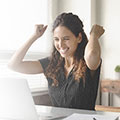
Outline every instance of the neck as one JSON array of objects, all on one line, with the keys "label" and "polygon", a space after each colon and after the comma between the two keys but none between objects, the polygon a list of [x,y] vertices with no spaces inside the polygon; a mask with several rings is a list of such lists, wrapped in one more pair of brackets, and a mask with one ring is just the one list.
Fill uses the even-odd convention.
[{"label": "neck", "polygon": [[70,67],[74,65],[74,58],[65,58],[65,65],[66,67]]}]

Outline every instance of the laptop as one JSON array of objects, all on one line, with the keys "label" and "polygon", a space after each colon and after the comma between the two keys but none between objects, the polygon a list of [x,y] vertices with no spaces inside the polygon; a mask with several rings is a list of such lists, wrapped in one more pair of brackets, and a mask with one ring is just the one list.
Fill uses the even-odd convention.
[{"label": "laptop", "polygon": [[35,107],[35,106],[30,90],[26,79],[20,78],[0,78],[0,120],[39,120]]}]

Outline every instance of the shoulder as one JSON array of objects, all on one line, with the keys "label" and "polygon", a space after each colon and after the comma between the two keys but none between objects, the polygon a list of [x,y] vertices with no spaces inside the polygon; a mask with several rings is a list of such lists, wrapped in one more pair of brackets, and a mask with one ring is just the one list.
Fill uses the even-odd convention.
[{"label": "shoulder", "polygon": [[38,60],[41,62],[44,62],[45,63],[50,61],[50,57],[46,57]]},{"label": "shoulder", "polygon": [[45,68],[49,65],[50,59],[51,58],[47,57],[45,58],[39,59],[40,64],[42,65],[43,69],[47,69]]}]

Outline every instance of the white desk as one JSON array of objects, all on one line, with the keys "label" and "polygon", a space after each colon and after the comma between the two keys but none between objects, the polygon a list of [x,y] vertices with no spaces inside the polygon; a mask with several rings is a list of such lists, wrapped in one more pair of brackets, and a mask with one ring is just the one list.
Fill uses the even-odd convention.
[{"label": "white desk", "polygon": [[[96,114],[101,115],[113,115],[120,116],[120,113],[114,112],[102,112],[98,111],[100,112],[96,111],[92,111],[84,110],[73,109],[63,108],[53,107],[40,105],[36,105],[36,109],[39,116],[42,116],[40,117],[44,120],[61,120],[67,116],[68,116],[74,113],[89,114],[93,114],[91,115],[95,114],[96,116]],[[58,119],[56,118],[61,117]]]}]

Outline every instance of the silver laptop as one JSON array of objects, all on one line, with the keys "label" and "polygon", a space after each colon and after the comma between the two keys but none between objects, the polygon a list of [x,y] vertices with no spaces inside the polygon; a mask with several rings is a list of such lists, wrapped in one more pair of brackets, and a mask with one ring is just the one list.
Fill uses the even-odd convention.
[{"label": "silver laptop", "polygon": [[20,78],[0,78],[0,120],[38,120],[38,116],[36,111],[34,103],[29,87],[26,79]]}]

